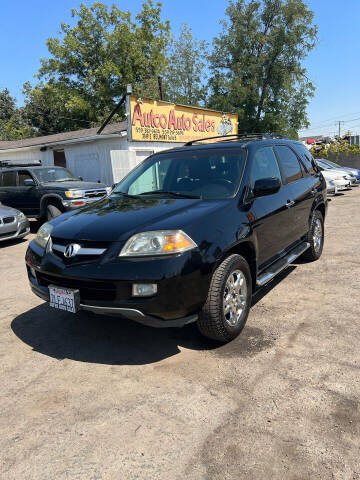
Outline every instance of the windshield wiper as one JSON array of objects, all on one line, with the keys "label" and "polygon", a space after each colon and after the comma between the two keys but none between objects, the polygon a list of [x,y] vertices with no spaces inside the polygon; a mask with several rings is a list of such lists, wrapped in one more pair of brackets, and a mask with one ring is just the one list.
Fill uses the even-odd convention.
[{"label": "windshield wiper", "polygon": [[138,195],[140,195],[140,196],[144,195],[159,194],[164,194],[173,196],[181,198],[197,199],[201,199],[202,197],[198,195],[194,195],[177,192],[164,190],[155,190],[153,191],[144,192]]},{"label": "windshield wiper", "polygon": [[[64,178],[66,179],[61,179],[53,180],[56,182],[74,181],[78,181],[77,179],[69,178]],[[50,183],[53,181],[49,181],[46,183]]]},{"label": "windshield wiper", "polygon": [[124,192],[118,191],[113,191],[110,196],[115,195],[120,195],[124,196],[128,198],[139,198],[139,196],[137,195],[132,195]]}]

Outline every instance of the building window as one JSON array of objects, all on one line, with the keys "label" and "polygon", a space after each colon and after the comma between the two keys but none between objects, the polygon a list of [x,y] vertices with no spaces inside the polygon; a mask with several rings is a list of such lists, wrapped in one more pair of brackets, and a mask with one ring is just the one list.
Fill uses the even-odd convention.
[{"label": "building window", "polygon": [[58,151],[53,151],[54,162],[54,166],[58,166],[61,167],[66,168],[66,159],[64,150],[56,150]]}]

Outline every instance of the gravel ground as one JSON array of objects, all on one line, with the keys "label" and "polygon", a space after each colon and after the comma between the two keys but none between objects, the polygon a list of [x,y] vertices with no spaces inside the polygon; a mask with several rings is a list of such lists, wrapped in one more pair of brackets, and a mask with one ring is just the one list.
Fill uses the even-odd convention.
[{"label": "gravel ground", "polygon": [[254,306],[242,335],[230,344],[220,347],[202,339],[193,325],[180,329],[156,330],[124,320],[86,314],[74,315],[50,309],[29,291],[23,260],[28,241],[3,244],[0,248],[0,478],[8,480],[116,479],[206,479],[213,480],[236,479],[360,479],[360,414],[359,410],[360,336],[359,294],[360,288],[360,191],[359,187],[333,199],[329,207],[323,256],[318,262],[292,266],[254,299]]}]

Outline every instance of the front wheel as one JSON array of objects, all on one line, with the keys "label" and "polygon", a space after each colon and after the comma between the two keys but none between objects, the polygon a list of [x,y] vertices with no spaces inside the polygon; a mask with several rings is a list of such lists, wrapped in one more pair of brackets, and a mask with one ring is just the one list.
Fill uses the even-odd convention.
[{"label": "front wheel", "polygon": [[324,220],[322,215],[320,211],[315,210],[312,217],[309,231],[306,240],[311,246],[305,251],[303,255],[303,259],[309,261],[315,261],[319,259],[322,253],[324,242]]},{"label": "front wheel", "polygon": [[235,254],[226,258],[219,266],[216,270],[213,275],[206,302],[199,316],[198,327],[201,333],[206,337],[223,342],[227,342],[237,337],[244,327],[247,320],[251,303],[252,287],[252,283],[250,269],[246,260],[240,255]]}]

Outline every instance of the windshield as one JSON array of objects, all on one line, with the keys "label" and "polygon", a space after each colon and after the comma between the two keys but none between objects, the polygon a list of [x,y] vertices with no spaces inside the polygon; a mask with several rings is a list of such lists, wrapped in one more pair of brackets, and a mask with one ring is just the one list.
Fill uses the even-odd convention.
[{"label": "windshield", "polygon": [[214,149],[210,150],[179,152],[169,152],[152,156],[134,170],[121,182],[115,188],[111,195],[118,195],[122,193],[130,195],[150,195],[177,196],[187,198],[209,198],[218,199],[232,197],[236,192],[244,166],[246,154],[244,150],[240,148],[237,150],[231,149],[218,151]]},{"label": "windshield", "polygon": [[60,167],[49,167],[45,168],[39,168],[33,171],[40,183],[54,182],[71,181],[77,181],[80,179],[77,177],[68,170],[64,168]]}]

